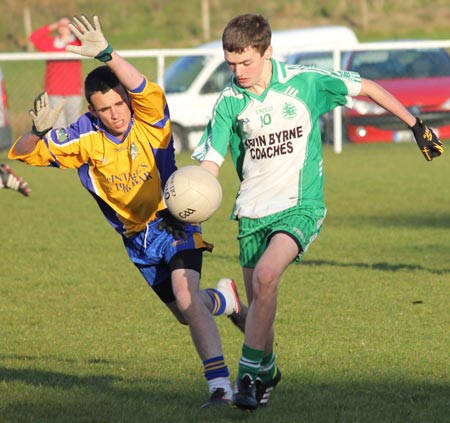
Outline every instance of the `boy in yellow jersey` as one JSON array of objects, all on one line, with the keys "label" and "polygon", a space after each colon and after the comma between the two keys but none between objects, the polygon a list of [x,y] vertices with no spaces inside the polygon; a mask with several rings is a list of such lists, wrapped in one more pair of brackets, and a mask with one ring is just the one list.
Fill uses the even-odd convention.
[{"label": "boy in yellow jersey", "polygon": [[232,393],[229,378],[229,372],[224,360],[219,333],[213,315],[237,313],[241,307],[234,282],[229,279],[221,279],[216,289],[199,290],[203,251],[212,249],[202,238],[200,225],[183,224],[170,215],[165,207],[162,194],[166,180],[176,168],[168,108],[163,91],[112,49],[102,33],[98,18],[94,16],[92,24],[85,16],[73,19],[70,28],[81,41],[81,46],[67,46],[67,51],[99,60],[105,64],[91,71],[85,79],[85,93],[89,111],[66,128],[52,128],[65,104],[60,104],[54,109],[49,106],[47,93],[42,93],[36,98],[30,114],[33,122],[31,131],[19,138],[9,151],[9,158],[20,160],[34,166],[48,166],[77,169],[80,180],[96,201],[107,220],[121,236],[130,258],[154,291],[167,306],[180,323],[189,325],[193,342],[202,361],[211,396],[206,405],[229,404]]}]

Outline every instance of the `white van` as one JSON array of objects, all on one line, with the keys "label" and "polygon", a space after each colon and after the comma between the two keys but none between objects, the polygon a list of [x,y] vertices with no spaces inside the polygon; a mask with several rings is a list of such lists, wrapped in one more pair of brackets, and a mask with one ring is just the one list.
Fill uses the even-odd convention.
[{"label": "white van", "polygon": [[[224,59],[221,41],[214,41],[198,47],[198,55],[181,57],[168,68],[164,75],[164,87],[170,111],[176,151],[191,150],[196,146],[204,129],[209,121],[214,104],[223,88],[230,82],[231,73]],[[357,37],[351,29],[341,26],[324,26],[280,31],[272,31],[272,45],[274,49],[274,57],[284,61],[288,55],[303,49],[336,47],[345,48],[350,48],[358,43]],[[201,51],[208,49],[207,55]]]}]

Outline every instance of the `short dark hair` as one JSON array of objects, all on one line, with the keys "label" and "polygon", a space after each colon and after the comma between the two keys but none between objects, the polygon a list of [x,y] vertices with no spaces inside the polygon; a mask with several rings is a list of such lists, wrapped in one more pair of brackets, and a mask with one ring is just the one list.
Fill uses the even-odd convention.
[{"label": "short dark hair", "polygon": [[241,53],[247,48],[251,47],[257,50],[262,56],[271,44],[271,36],[272,34],[269,22],[264,16],[253,14],[243,14],[232,19],[225,28],[222,37],[222,42],[223,50],[231,52]]},{"label": "short dark hair", "polygon": [[88,74],[85,80],[84,85],[85,97],[88,103],[91,104],[90,99],[92,95],[96,92],[106,93],[112,89],[122,85],[117,77],[114,73],[109,67],[105,65],[96,68]]}]

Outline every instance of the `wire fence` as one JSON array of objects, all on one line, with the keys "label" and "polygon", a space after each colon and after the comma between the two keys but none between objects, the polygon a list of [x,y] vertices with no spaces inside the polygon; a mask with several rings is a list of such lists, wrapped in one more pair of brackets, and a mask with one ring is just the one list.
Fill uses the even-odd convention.
[{"label": "wire fence", "polygon": [[[43,90],[44,82],[45,64],[47,60],[80,60],[79,56],[67,53],[0,53],[0,66],[3,72],[8,101],[9,115],[13,139],[30,129],[31,122],[28,112],[37,94]],[[199,49],[158,49],[136,50],[118,50],[120,54],[126,58],[151,79],[164,86],[164,73],[173,60],[181,56],[198,55]],[[393,50],[408,48],[441,48],[450,49],[450,40],[438,40],[436,41],[406,41],[387,43],[362,43],[352,47],[352,50],[383,49],[389,48]],[[336,152],[342,152],[342,114],[339,107],[334,112],[334,140]],[[313,51],[333,51],[333,67],[338,70],[341,66],[341,54],[343,50],[339,48],[332,49],[326,48],[303,48],[304,52]],[[84,75],[99,65],[98,61],[81,58]],[[202,54],[223,54],[220,49],[201,49]]]}]

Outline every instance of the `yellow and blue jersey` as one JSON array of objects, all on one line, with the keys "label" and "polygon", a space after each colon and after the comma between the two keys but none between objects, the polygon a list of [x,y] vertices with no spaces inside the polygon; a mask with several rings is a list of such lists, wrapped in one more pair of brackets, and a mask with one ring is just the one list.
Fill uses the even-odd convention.
[{"label": "yellow and blue jersey", "polygon": [[37,144],[33,152],[25,155],[15,155],[12,147],[8,156],[12,159],[17,159],[34,166],[51,166],[61,168],[75,168],[84,187],[92,194],[109,223],[122,235],[128,237],[144,229],[149,221],[155,218],[156,212],[164,208],[163,191],[165,183],[170,175],[176,170],[175,158],[167,103],[162,88],[145,78],[140,88],[129,92],[132,111],[132,117],[128,130],[121,141],[107,132],[101,121],[90,113],[85,114],[67,128],[52,129]]}]

